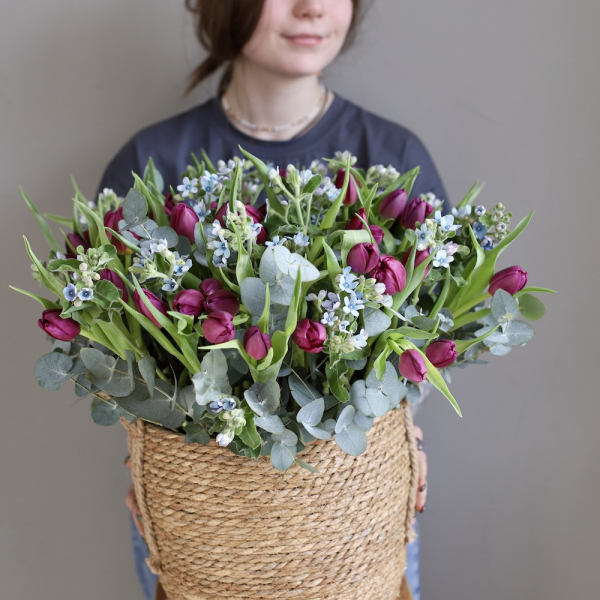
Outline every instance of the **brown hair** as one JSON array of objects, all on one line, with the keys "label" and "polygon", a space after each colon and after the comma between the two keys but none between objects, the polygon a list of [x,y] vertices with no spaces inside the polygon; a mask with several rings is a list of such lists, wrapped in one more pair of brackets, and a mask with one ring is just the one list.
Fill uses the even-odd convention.
[{"label": "brown hair", "polygon": [[[253,34],[261,16],[264,0],[254,0],[248,3],[241,0],[185,0],[186,8],[194,14],[196,23],[196,35],[201,44],[208,52],[208,56],[189,76],[189,84],[186,90],[186,96],[204,80],[225,64],[227,67],[219,83],[219,93],[224,92],[232,79],[232,62],[240,53]],[[347,49],[354,40],[360,16],[362,0],[352,0],[354,9],[350,26],[344,45],[343,50]],[[243,11],[239,5],[243,3]]]}]

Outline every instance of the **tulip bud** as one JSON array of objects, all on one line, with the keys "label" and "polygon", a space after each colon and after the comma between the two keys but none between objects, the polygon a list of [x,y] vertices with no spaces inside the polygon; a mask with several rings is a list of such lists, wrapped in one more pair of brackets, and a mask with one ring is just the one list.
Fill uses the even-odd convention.
[{"label": "tulip bud", "polygon": [[[346,194],[342,204],[350,206],[355,204],[358,198],[357,183],[352,175],[350,175],[349,182]],[[345,169],[340,169],[338,172],[334,182],[334,184],[338,189],[342,189],[343,187],[345,176]]]},{"label": "tulip bud", "polygon": [[[119,223],[123,218],[123,209],[121,205],[116,211],[110,210],[104,215],[104,226],[119,232]],[[125,254],[128,250],[127,246],[122,242],[114,237],[111,233],[107,231],[106,234],[109,240],[116,249],[118,254]]]},{"label": "tulip bud", "polygon": [[399,359],[399,370],[401,375],[410,381],[417,383],[426,379],[427,368],[424,360],[420,352],[413,349],[403,351]]},{"label": "tulip bud", "polygon": [[170,221],[171,228],[175,230],[177,234],[185,237],[189,239],[192,244],[195,241],[194,232],[196,224],[199,222],[199,218],[193,209],[184,203],[178,203],[172,210]]},{"label": "tulip bud", "polygon": [[[137,290],[135,290],[133,296],[135,304],[139,312],[151,320],[159,329],[162,327],[152,314],[140,296]],[[167,315],[168,305],[149,290],[143,289],[144,293],[152,305],[163,314]]]},{"label": "tulip bud", "polygon": [[[426,249],[422,251],[416,251],[415,257],[414,268],[420,265],[423,261],[427,259],[430,254],[430,249]],[[401,261],[405,267],[410,257],[411,248],[409,248],[402,258]],[[429,264],[426,269],[424,274],[423,279],[426,277],[430,270],[432,264]]]},{"label": "tulip bud", "polygon": [[[348,230],[364,230],[365,226],[361,219],[362,218],[366,223],[366,212],[364,208],[360,208],[356,213],[352,219],[346,224],[345,229]],[[375,225],[369,225],[369,228],[374,239],[377,244],[380,244],[383,239],[384,235],[383,230],[379,227]]]},{"label": "tulip bud", "polygon": [[173,195],[169,192],[165,198],[164,207],[165,213],[170,217],[175,206]]},{"label": "tulip bud", "polygon": [[272,346],[270,337],[266,334],[262,333],[258,326],[251,326],[246,332],[243,339],[244,348],[250,356],[257,360],[261,360],[266,357]]},{"label": "tulip bud", "polygon": [[89,231],[85,231],[83,237],[76,233],[70,233],[66,236],[69,243],[65,243],[66,251],[66,256],[69,260],[69,258],[75,258],[77,254],[77,248],[81,245],[86,250],[90,248],[90,244]]},{"label": "tulip bud", "polygon": [[407,194],[405,189],[400,189],[392,192],[383,198],[381,200],[378,208],[380,216],[386,219],[392,219],[396,220],[402,214],[405,209],[407,201]]},{"label": "tulip bud", "polygon": [[402,263],[391,256],[387,255],[383,255],[378,266],[370,273],[370,277],[375,278],[377,282],[385,284],[387,294],[392,295],[402,290],[406,283],[406,271]]},{"label": "tulip bud", "polygon": [[428,359],[436,368],[441,369],[446,367],[455,362],[458,355],[455,342],[451,340],[440,340],[432,342],[427,348],[425,352]]},{"label": "tulip bud", "polygon": [[491,278],[488,291],[493,296],[498,289],[503,289],[512,295],[524,288],[527,283],[528,277],[528,273],[519,266],[512,266],[495,273]]},{"label": "tulip bud", "polygon": [[417,198],[413,198],[406,206],[400,218],[401,226],[405,229],[414,229],[417,221],[422,224],[428,216],[434,212],[434,207],[424,200]]},{"label": "tulip bud", "polygon": [[232,315],[238,314],[240,308],[240,304],[238,298],[235,293],[229,290],[221,289],[214,292],[207,296],[204,303],[204,307],[209,313],[221,311],[227,312]]},{"label": "tulip bud", "polygon": [[217,291],[224,289],[221,283],[218,279],[214,278],[209,278],[204,280],[200,284],[199,289],[205,297],[208,297]]},{"label": "tulip bud", "polygon": [[115,272],[105,267],[100,274],[100,279],[107,280],[114,284],[122,293],[122,298],[124,302],[128,302],[129,297],[127,288],[119,275]]},{"label": "tulip bud", "polygon": [[201,315],[204,309],[205,298],[203,294],[199,291],[191,289],[186,289],[177,293],[173,300],[173,310],[185,315],[193,316],[195,321]]},{"label": "tulip bud", "polygon": [[233,323],[233,318],[230,313],[222,311],[218,311],[209,314],[202,324],[202,332],[207,341],[214,345],[233,340],[235,336],[235,329]]},{"label": "tulip bud", "polygon": [[349,251],[346,262],[352,269],[356,273],[364,274],[373,270],[379,263],[379,251],[376,245],[372,243],[362,243],[354,245]]},{"label": "tulip bud", "polygon": [[304,351],[310,353],[319,353],[323,348],[324,343],[327,338],[327,333],[325,328],[321,323],[305,318],[298,322],[295,330],[292,334],[292,340]]},{"label": "tulip bud", "polygon": [[42,329],[49,335],[55,339],[63,341],[71,341],[79,335],[81,328],[79,324],[73,318],[61,318],[61,309],[49,309],[43,311],[42,316],[38,321],[38,326]]}]

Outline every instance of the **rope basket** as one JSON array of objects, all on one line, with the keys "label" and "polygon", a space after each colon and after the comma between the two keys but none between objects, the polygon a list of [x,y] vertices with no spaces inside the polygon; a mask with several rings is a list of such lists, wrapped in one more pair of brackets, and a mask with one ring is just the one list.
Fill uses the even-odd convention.
[{"label": "rope basket", "polygon": [[413,540],[412,521],[418,481],[417,451],[410,409],[404,399],[400,407],[377,420],[368,433],[368,451],[356,458],[343,453],[333,441],[315,441],[298,456],[318,469],[319,475],[294,467],[284,476],[273,469],[267,456],[252,460],[234,455],[211,440],[207,446],[185,443],[183,435],[140,421],[126,423],[134,486],[145,529],[151,570],[159,575],[168,600],[260,599],[347,600],[397,600],[406,564],[406,544]]}]

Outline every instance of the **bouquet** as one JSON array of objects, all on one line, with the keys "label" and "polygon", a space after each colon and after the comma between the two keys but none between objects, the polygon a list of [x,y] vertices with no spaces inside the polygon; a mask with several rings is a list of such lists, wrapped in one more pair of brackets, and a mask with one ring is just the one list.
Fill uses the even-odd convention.
[{"label": "bouquet", "polygon": [[[87,201],[76,186],[72,218],[41,214],[23,193],[51,249],[48,261],[39,260],[25,239],[35,278],[54,299],[17,289],[42,304],[44,310],[38,324],[54,340],[52,350],[37,361],[34,377],[43,388],[56,391],[68,380],[74,380],[77,397],[92,396],[91,416],[100,426],[139,419],[185,434],[185,442],[207,444],[213,439],[236,454],[251,458],[268,455],[275,470],[286,471],[295,464],[310,471],[313,467],[299,458],[307,443],[332,439],[343,451],[356,457],[365,451],[373,420],[397,408],[403,398],[414,404],[421,398],[421,383],[426,380],[460,410],[449,389],[452,368],[482,363],[484,353],[501,356],[530,340],[534,332],[529,322],[541,318],[546,308],[534,294],[552,290],[527,286],[528,273],[519,266],[496,270],[497,257],[527,228],[532,213],[513,227],[510,212],[500,203],[489,209],[475,202],[482,188],[477,182],[450,214],[443,214],[443,201],[431,195],[410,196],[419,168],[400,174],[391,166],[356,167],[356,159],[348,151],[301,169],[290,165],[284,170],[241,150],[243,157],[213,165],[205,153],[190,165],[176,189],[164,190],[163,179],[150,159],[143,175],[134,174],[134,186],[123,199],[107,188],[95,201]],[[63,244],[56,241],[47,220],[67,228]]]}]

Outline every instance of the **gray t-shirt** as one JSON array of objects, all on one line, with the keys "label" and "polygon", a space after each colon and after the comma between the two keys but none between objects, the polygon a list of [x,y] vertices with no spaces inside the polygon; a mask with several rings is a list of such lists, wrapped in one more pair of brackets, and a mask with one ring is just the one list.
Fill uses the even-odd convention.
[{"label": "gray t-shirt", "polygon": [[[286,141],[266,141],[256,139],[240,131],[231,124],[222,110],[218,98],[214,97],[200,105],[143,129],[133,136],[121,149],[106,168],[98,188],[99,192],[108,187],[123,196],[133,184],[132,171],[141,174],[150,156],[164,178],[166,191],[170,185],[176,188],[187,165],[191,164],[191,152],[201,159],[201,149],[205,150],[214,165],[220,159],[226,161],[236,155],[241,156],[238,145],[265,161],[284,168],[289,164],[307,167],[314,159],[331,158],[335,152],[348,150],[357,157],[357,167],[366,168],[375,164],[392,165],[401,173],[417,166],[422,167],[411,196],[432,191],[439,199],[448,199],[435,166],[428,152],[417,136],[402,126],[369,112],[336,94],[332,104],[317,124],[303,135]],[[449,210],[448,200],[443,208],[445,213]]]}]

